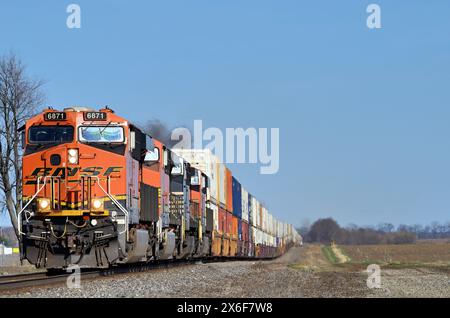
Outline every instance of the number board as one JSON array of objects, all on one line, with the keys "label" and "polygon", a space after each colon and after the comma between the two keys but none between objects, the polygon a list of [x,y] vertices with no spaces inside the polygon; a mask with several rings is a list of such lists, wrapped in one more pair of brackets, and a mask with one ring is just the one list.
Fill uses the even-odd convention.
[{"label": "number board", "polygon": [[65,112],[46,112],[48,113],[44,113],[44,120],[47,121],[62,121],[67,120],[67,116]]},{"label": "number board", "polygon": [[107,120],[107,114],[104,112],[84,112],[83,115],[84,120],[87,121],[103,121]]}]

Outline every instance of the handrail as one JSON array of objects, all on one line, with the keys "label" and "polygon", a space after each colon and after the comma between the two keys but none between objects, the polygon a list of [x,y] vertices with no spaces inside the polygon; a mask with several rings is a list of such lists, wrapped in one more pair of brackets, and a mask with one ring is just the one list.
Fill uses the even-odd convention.
[{"label": "handrail", "polygon": [[[53,176],[45,176],[41,187],[40,182],[42,176],[37,177],[37,190],[30,200],[26,203],[18,214],[18,232],[20,237],[26,233],[22,233],[22,214],[28,206],[44,188],[47,182],[48,178],[53,178]],[[90,176],[97,179],[97,183],[99,187],[110,199],[125,215],[125,230],[118,233],[121,234],[126,233],[127,241],[129,238],[128,224],[129,222],[129,212],[119,203],[117,199],[102,187],[100,183],[100,178],[97,176]],[[59,176],[54,176],[57,177]]]},{"label": "handrail", "polygon": [[129,239],[129,233],[128,229],[129,217],[129,212],[115,199],[113,195],[112,195],[103,188],[100,183],[100,178],[97,176],[90,176],[97,179],[99,188],[103,191],[118,208],[124,213],[125,217],[125,230],[118,233],[121,234],[126,233],[127,242]]},{"label": "handrail", "polygon": [[21,215],[25,210],[28,206],[36,197],[45,186],[47,181],[47,178],[51,178],[51,176],[44,176],[44,181],[42,187],[40,187],[40,181],[42,177],[43,176],[39,176],[37,179],[37,189],[38,189],[34,195],[32,197],[25,205],[18,214],[17,216],[18,218],[18,230],[20,238],[22,236],[20,235],[26,234],[21,231],[22,227],[22,220]]}]

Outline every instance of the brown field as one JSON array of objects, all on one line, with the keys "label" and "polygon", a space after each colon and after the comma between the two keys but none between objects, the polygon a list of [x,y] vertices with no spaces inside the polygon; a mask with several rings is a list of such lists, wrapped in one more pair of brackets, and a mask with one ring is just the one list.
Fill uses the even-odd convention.
[{"label": "brown field", "polygon": [[450,242],[421,242],[418,244],[389,245],[363,245],[359,246],[355,245],[350,246],[340,245],[340,249],[351,259],[351,262],[362,262],[364,263],[375,262],[388,264],[393,263],[400,263],[404,264],[421,263],[450,264]]}]

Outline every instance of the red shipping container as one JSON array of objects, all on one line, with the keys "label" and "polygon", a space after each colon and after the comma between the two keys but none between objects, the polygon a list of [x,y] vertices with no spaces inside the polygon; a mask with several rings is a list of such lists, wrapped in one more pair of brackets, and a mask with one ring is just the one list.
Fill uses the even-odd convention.
[{"label": "red shipping container", "polygon": [[219,207],[218,212],[218,217],[219,225],[218,223],[219,232],[220,234],[224,234],[228,233],[227,222],[227,215],[228,213],[223,209]]},{"label": "red shipping container", "polygon": [[233,215],[231,213],[227,212],[225,212],[226,216],[226,233],[228,237],[231,237],[233,224]]},{"label": "red shipping container", "polygon": [[248,223],[244,222],[242,222],[242,240],[246,242],[250,241],[249,240],[249,233],[248,231],[249,227]]}]

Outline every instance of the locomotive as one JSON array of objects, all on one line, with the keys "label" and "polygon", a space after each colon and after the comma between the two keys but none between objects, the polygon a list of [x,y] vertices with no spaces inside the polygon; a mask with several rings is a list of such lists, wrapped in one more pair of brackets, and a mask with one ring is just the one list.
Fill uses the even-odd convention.
[{"label": "locomotive", "polygon": [[29,119],[21,129],[23,142],[22,175],[22,209],[18,214],[21,258],[38,267],[57,269],[74,265],[91,268],[105,268],[118,264],[155,261],[169,259],[225,257],[246,258],[266,258],[279,256],[292,245],[300,242],[301,237],[291,225],[278,221],[232,176],[231,171],[207,150],[181,150],[171,149],[107,107],[97,111],[84,107],[69,107],[61,111],[49,108]]}]

